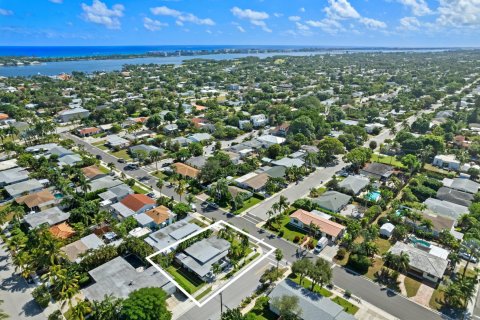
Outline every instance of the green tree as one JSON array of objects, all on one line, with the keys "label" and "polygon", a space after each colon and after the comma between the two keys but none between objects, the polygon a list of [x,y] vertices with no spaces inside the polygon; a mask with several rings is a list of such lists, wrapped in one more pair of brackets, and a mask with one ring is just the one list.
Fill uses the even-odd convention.
[{"label": "green tree", "polygon": [[275,260],[277,261],[276,268],[276,269],[278,275],[279,264],[280,262],[283,258],[283,252],[279,249],[277,248],[274,253],[275,253]]},{"label": "green tree", "polygon": [[232,309],[228,309],[221,314],[221,320],[246,320],[245,317],[246,316],[243,316],[239,308],[234,308]]},{"label": "green tree", "polygon": [[323,285],[331,282],[332,277],[332,273],[330,264],[324,259],[318,258],[315,263],[311,265],[309,269],[307,274],[312,282],[311,291],[314,291],[315,284],[319,284],[322,288]]},{"label": "green tree", "polygon": [[282,320],[291,320],[300,319],[302,312],[302,310],[299,305],[299,298],[296,296],[282,295],[284,296],[273,298],[270,302],[273,308],[277,311],[279,315]]},{"label": "green tree", "polygon": [[172,316],[170,311],[167,308],[166,301],[167,295],[162,289],[154,287],[147,287],[131,292],[128,297],[123,301],[123,305],[121,311],[121,318],[127,320],[170,320]]},{"label": "green tree", "polygon": [[372,155],[372,153],[371,149],[363,147],[359,147],[355,148],[349,152],[344,156],[344,161],[351,163],[357,170],[362,167],[365,163],[369,161]]},{"label": "green tree", "polygon": [[299,260],[294,261],[292,265],[292,272],[297,275],[299,276],[300,284],[302,284],[303,280],[307,275],[309,270],[311,269],[313,265],[311,261],[309,259],[303,258]]}]

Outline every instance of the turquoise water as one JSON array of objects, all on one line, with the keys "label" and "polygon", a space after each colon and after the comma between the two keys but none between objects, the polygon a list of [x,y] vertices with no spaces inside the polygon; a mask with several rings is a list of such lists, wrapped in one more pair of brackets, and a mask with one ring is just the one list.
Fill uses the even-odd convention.
[{"label": "turquoise water", "polygon": [[373,192],[369,192],[366,197],[369,201],[374,201],[374,202],[378,201],[379,197],[380,199],[381,193],[378,191],[371,191]]},{"label": "turquoise water", "polygon": [[431,245],[430,243],[424,240],[418,239],[415,237],[410,237],[410,241],[416,245],[418,244],[425,247],[430,247]]},{"label": "turquoise water", "polygon": [[59,199],[63,198],[63,194],[59,193],[57,193],[53,196],[58,199]]}]

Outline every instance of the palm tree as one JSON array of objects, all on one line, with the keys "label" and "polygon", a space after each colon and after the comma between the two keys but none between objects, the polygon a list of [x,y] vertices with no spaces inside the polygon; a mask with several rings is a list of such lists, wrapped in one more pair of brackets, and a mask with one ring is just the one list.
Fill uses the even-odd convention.
[{"label": "palm tree", "polygon": [[397,271],[402,272],[408,271],[410,259],[408,254],[406,252],[402,251],[398,256],[397,261]]},{"label": "palm tree", "polygon": [[247,235],[241,234],[241,243],[242,251],[242,255],[245,254],[246,249],[249,247],[249,237]]},{"label": "palm tree", "polygon": [[113,162],[109,162],[107,165],[107,166],[111,171],[115,171],[114,170],[116,167],[114,163]]},{"label": "palm tree", "polygon": [[289,208],[290,204],[287,197],[283,195],[280,195],[278,203],[279,209],[281,211],[285,210]]},{"label": "palm tree", "polygon": [[161,192],[164,185],[164,181],[161,179],[160,179],[156,182],[156,186]]},{"label": "palm tree", "polygon": [[462,242],[461,249],[461,251],[465,252],[468,255],[469,259],[467,259],[467,262],[464,269],[462,277],[464,278],[469,265],[470,261],[476,258],[478,258],[480,251],[480,240],[473,238],[467,238],[466,240]]},{"label": "palm tree", "polygon": [[32,267],[33,260],[31,255],[25,250],[21,250],[12,255],[12,261],[15,266],[15,270],[16,272],[20,271],[21,276],[26,279],[30,276],[30,274],[35,270]]},{"label": "palm tree", "polygon": [[186,184],[185,180],[181,179],[183,180],[179,180],[177,185],[176,186],[174,190],[179,196],[180,200],[181,203],[182,199],[182,195],[185,193],[186,189]]},{"label": "palm tree", "polygon": [[278,277],[279,263],[283,258],[283,252],[279,249],[277,248],[275,251],[275,260],[277,261],[276,268],[277,277]]},{"label": "palm tree", "polygon": [[156,150],[154,150],[149,153],[151,154],[149,154],[152,161],[153,162],[155,162],[155,166],[157,171],[158,171],[158,162],[160,158],[160,152]]}]

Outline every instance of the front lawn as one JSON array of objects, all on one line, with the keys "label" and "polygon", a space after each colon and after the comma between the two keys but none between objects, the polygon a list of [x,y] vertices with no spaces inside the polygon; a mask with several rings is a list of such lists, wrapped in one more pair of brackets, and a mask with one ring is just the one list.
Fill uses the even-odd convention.
[{"label": "front lawn", "polygon": [[114,152],[111,153],[111,154],[116,157],[119,158],[126,159],[124,160],[130,161],[132,160],[126,149],[124,149]]},{"label": "front lawn", "polygon": [[376,245],[377,245],[379,250],[378,255],[382,255],[388,251],[392,245],[389,240],[383,239],[379,237],[374,241]]},{"label": "front lawn", "polygon": [[404,280],[404,285],[407,293],[407,297],[413,297],[416,295],[421,284],[422,283],[412,278],[407,276]]},{"label": "front lawn", "polygon": [[99,169],[100,171],[105,174],[109,174],[111,172],[110,169],[107,168],[101,165],[100,164]]},{"label": "front lawn", "polygon": [[105,141],[102,141],[94,143],[92,145],[102,150],[108,150],[108,147],[105,146]]},{"label": "front lawn", "polygon": [[238,214],[248,209],[261,202],[264,199],[257,198],[259,197],[252,196],[252,197],[244,201],[243,207],[233,212],[234,214]]},{"label": "front lawn", "polygon": [[377,154],[373,154],[371,158],[371,161],[379,163],[387,164],[401,169],[405,168],[405,166],[393,156],[381,155]]},{"label": "front lawn", "polygon": [[[325,297],[329,297],[332,296],[332,293],[328,290],[316,284],[313,291],[320,294]],[[302,286],[308,290],[311,290],[312,283],[309,279],[303,278],[301,286]],[[291,280],[300,285],[300,277],[297,275],[296,274],[294,278],[292,275],[294,274],[292,274],[289,276]]]},{"label": "front lawn", "polygon": [[443,307],[444,303],[444,287],[442,286],[438,286],[437,289],[435,289],[431,297],[429,304],[432,309],[440,311]]},{"label": "front lawn", "polygon": [[149,193],[149,190],[143,189],[145,188],[138,186],[136,183],[135,185],[131,187],[134,192],[138,194],[145,194]]},{"label": "front lawn", "polygon": [[200,300],[207,295],[212,291],[212,286],[209,286],[208,288],[203,291],[197,296],[194,298],[199,301]]},{"label": "front lawn", "polygon": [[161,180],[166,180],[166,176],[163,172],[159,171],[153,171],[155,172],[151,172],[150,174],[155,177]]},{"label": "front lawn", "polygon": [[382,268],[384,264],[383,260],[380,258],[374,258],[373,261],[372,266],[370,266],[366,274],[364,275],[366,276],[370,279],[375,281],[377,280],[376,275]]},{"label": "front lawn", "polygon": [[195,275],[182,268],[177,269],[173,266],[169,266],[166,270],[175,280],[178,284],[182,286],[188,293],[192,294],[198,290],[206,284]]},{"label": "front lawn", "polygon": [[331,300],[342,307],[343,307],[344,311],[352,315],[355,315],[359,309],[360,308],[355,305],[354,305],[345,299],[338,296],[335,297]]},{"label": "front lawn", "polygon": [[[301,239],[306,236],[308,236],[307,232],[294,226],[289,223],[290,219],[289,215],[284,215],[278,223],[273,223],[273,227],[274,227],[278,230],[277,233],[281,234],[283,231],[283,233],[282,237],[287,240],[293,242],[296,237],[300,238]],[[314,245],[316,245],[317,240],[313,238],[314,241]]]}]

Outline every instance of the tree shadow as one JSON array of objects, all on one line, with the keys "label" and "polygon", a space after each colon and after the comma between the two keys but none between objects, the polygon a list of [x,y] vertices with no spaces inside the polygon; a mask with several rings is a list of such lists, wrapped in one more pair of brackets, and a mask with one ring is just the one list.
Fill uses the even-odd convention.
[{"label": "tree shadow", "polygon": [[29,301],[24,305],[23,305],[22,309],[26,317],[32,317],[38,315],[43,311],[39,305],[33,300],[33,299]]},{"label": "tree shadow", "polygon": [[14,292],[24,292],[28,289],[28,285],[26,284],[25,280],[21,278],[22,277],[15,275],[13,275],[7,278],[6,278],[2,281],[0,285],[0,289],[7,291]]}]

